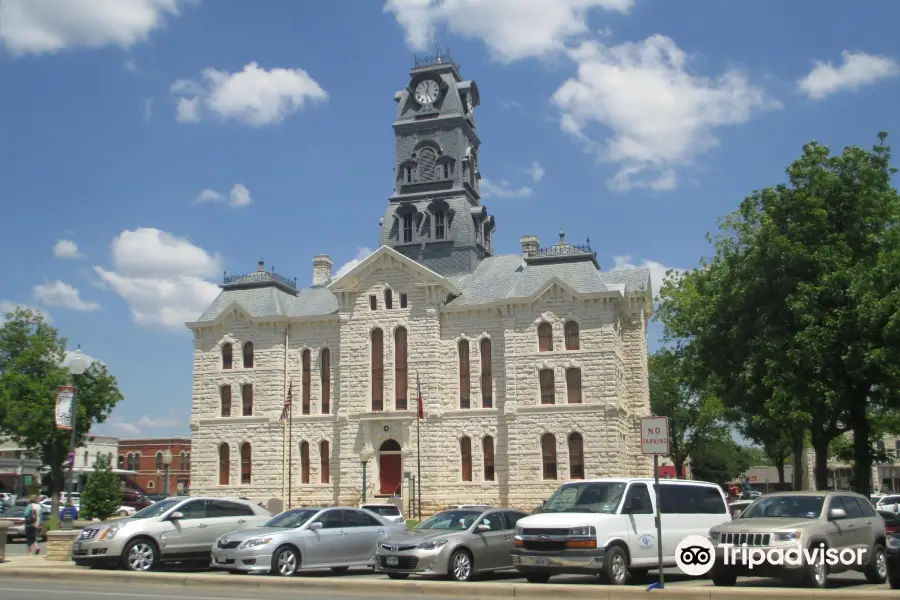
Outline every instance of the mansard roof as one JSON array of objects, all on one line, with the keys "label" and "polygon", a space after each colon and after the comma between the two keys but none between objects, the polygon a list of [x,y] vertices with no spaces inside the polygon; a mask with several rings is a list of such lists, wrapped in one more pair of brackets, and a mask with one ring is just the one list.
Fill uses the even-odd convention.
[{"label": "mansard roof", "polygon": [[[350,273],[363,273],[380,257],[386,255],[410,267],[416,276],[430,280],[437,284],[444,282],[455,298],[445,306],[448,310],[476,308],[481,306],[508,303],[527,303],[535,300],[554,284],[560,285],[576,295],[596,295],[619,294],[651,296],[650,271],[644,268],[626,270],[598,271],[590,261],[544,264],[528,264],[520,255],[502,255],[486,258],[473,273],[461,276],[443,277],[388,247],[384,246],[354,268]],[[328,286],[300,289],[294,294],[288,293],[278,287],[266,287],[246,289],[225,289],[196,322],[186,323],[188,327],[210,326],[228,314],[230,308],[236,307],[253,319],[270,320],[324,317],[337,314],[339,305],[336,297],[329,287],[342,288],[341,282],[349,284],[352,277],[343,276]]]}]

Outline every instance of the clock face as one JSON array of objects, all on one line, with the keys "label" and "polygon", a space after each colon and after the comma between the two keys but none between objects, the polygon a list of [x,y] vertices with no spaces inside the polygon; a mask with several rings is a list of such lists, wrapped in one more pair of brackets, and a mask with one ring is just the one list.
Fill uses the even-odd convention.
[{"label": "clock face", "polygon": [[437,82],[433,80],[428,79],[419,83],[416,87],[414,93],[415,100],[421,105],[431,105],[437,100],[440,90]]}]

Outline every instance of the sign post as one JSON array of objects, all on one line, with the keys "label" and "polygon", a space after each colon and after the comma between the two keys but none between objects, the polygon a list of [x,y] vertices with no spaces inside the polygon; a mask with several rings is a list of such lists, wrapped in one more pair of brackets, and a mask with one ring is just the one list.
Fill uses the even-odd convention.
[{"label": "sign post", "polygon": [[668,417],[641,417],[641,448],[643,455],[653,455],[654,473],[654,484],[656,507],[656,514],[655,519],[657,535],[658,557],[658,582],[647,589],[664,588],[664,577],[660,499],[659,464],[659,456],[669,454],[669,432]]}]

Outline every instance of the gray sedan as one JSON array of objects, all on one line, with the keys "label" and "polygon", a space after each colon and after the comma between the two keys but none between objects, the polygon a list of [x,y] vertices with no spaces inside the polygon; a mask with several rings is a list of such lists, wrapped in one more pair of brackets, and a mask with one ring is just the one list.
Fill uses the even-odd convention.
[{"label": "gray sedan", "polygon": [[259,527],[236,532],[220,537],[213,547],[211,567],[235,573],[252,572],[269,572],[276,575],[290,576],[302,569],[316,569],[329,568],[339,573],[356,566],[372,567],[376,545],[386,537],[405,529],[407,525],[391,523],[369,511],[355,508],[336,507],[332,508],[299,508],[282,512]]},{"label": "gray sedan", "polygon": [[391,579],[405,579],[411,574],[444,575],[458,581],[469,581],[475,574],[513,568],[511,554],[514,544],[515,527],[518,520],[527,516],[525,512],[512,509],[489,508],[484,510],[452,510],[442,512],[428,519],[411,531],[402,532],[382,541],[376,553],[376,571],[386,573]]}]

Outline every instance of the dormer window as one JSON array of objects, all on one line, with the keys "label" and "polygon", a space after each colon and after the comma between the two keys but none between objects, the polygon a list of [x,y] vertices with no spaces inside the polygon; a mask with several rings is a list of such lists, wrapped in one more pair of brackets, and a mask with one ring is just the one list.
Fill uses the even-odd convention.
[{"label": "dormer window", "polygon": [[411,166],[408,165],[404,167],[403,179],[405,183],[412,183],[413,172]]},{"label": "dormer window", "polygon": [[413,214],[405,214],[402,218],[402,238],[404,243],[411,243],[413,240]]},{"label": "dormer window", "polygon": [[441,240],[445,239],[446,235],[446,215],[443,209],[435,212],[434,216],[435,230],[435,240]]},{"label": "dormer window", "polygon": [[445,162],[444,162],[442,166],[442,170],[443,178],[445,179],[449,179],[450,177],[450,167],[449,163]]}]

